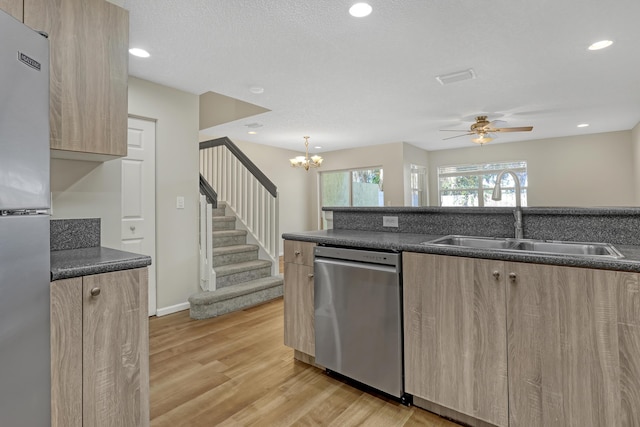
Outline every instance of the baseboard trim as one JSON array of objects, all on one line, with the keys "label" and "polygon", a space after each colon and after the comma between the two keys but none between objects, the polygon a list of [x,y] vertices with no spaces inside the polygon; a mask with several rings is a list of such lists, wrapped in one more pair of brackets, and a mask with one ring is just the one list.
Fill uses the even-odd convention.
[{"label": "baseboard trim", "polygon": [[156,317],[160,317],[178,312],[180,311],[187,310],[191,307],[190,306],[189,302],[186,302],[182,303],[171,306],[161,308],[157,308],[156,313]]}]

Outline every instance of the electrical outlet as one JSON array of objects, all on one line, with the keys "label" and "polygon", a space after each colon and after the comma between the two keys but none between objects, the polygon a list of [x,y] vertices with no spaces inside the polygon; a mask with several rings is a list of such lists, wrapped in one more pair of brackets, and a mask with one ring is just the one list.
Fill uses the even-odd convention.
[{"label": "electrical outlet", "polygon": [[176,208],[179,209],[184,209],[185,207],[185,201],[183,196],[178,196],[176,202]]},{"label": "electrical outlet", "polygon": [[383,227],[398,227],[398,217],[396,216],[383,216]]}]

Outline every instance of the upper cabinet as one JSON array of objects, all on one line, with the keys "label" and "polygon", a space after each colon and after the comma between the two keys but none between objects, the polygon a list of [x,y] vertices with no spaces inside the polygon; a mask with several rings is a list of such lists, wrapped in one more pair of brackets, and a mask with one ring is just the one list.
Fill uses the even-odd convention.
[{"label": "upper cabinet", "polygon": [[[127,118],[128,42],[129,22],[128,11],[103,0],[24,0],[24,23],[32,28],[48,33],[50,42],[50,143],[53,157],[75,158],[95,160],[127,155]],[[0,0],[2,5],[8,0]]]},{"label": "upper cabinet", "polygon": [[23,20],[23,0],[0,0],[0,9],[6,12],[22,22]]}]

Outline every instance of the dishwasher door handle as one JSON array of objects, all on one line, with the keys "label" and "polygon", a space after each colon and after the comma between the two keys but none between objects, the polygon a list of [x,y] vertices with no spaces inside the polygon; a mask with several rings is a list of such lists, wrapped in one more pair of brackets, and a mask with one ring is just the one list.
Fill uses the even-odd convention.
[{"label": "dishwasher door handle", "polygon": [[346,261],[328,258],[320,258],[316,257],[314,262],[319,264],[323,264],[346,267],[353,268],[370,270],[393,273],[398,273],[399,269],[394,266],[390,266],[375,264],[365,263]]}]

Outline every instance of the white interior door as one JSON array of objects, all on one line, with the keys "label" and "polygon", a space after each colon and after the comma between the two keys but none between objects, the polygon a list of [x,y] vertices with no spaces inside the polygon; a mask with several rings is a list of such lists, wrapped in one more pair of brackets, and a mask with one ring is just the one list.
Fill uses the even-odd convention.
[{"label": "white interior door", "polygon": [[122,184],[121,248],[126,251],[148,255],[152,258],[152,264],[149,268],[149,315],[156,315],[156,276],[155,209],[155,122],[131,117],[128,120],[128,156],[122,159]]}]

